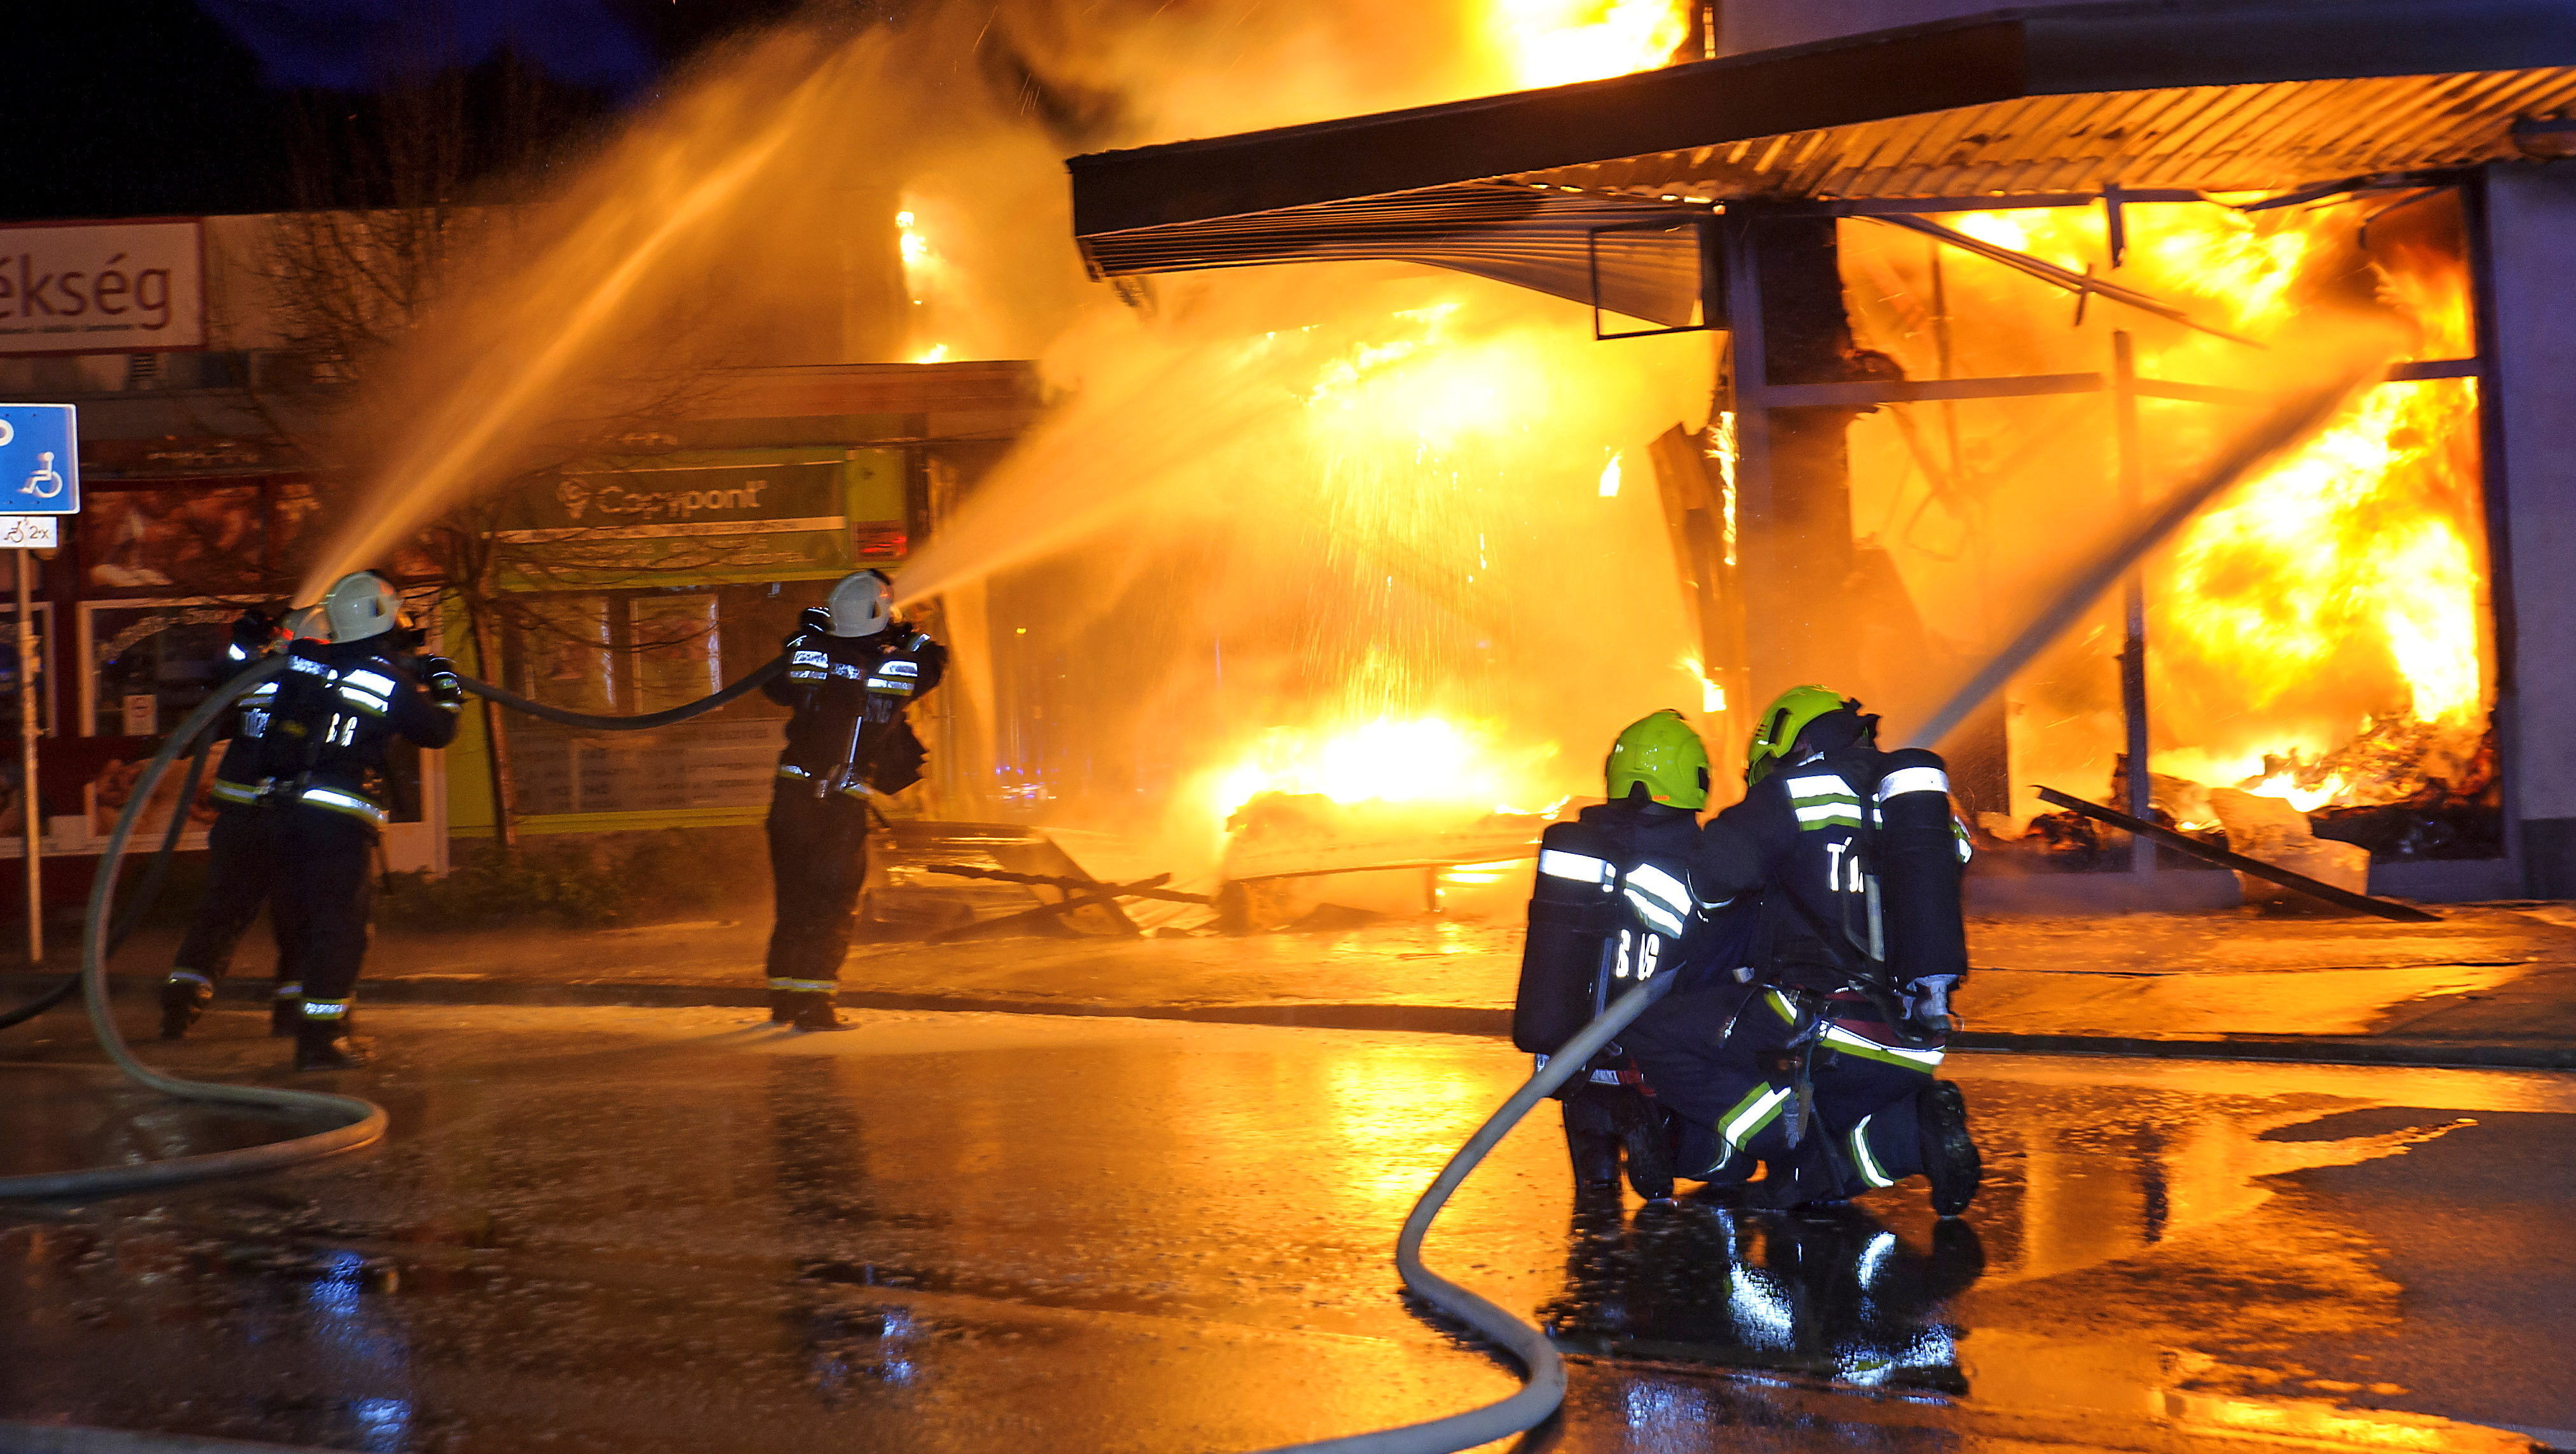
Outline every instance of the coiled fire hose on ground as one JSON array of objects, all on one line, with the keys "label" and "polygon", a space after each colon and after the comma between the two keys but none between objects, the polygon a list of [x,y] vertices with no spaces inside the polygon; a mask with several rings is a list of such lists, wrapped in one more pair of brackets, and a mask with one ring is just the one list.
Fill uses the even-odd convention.
[{"label": "coiled fire hose on ground", "polygon": [[[111,934],[107,954],[112,957],[143,919],[158,895],[189,817],[184,805],[192,803],[217,739],[211,731],[201,736],[184,781],[163,840],[141,885]],[[83,978],[76,968],[52,989],[16,1009],[0,1015],[0,1029],[10,1028],[51,1010],[77,991]]]},{"label": "coiled fire hose on ground", "polygon": [[[213,726],[246,693],[287,669],[289,659],[282,654],[262,659],[231,679],[190,714],[137,779],[98,864],[84,922],[81,965],[70,984],[81,987],[94,1034],[116,1069],[141,1086],[183,1100],[331,1115],[342,1122],[329,1130],[245,1148],[73,1171],[0,1177],[0,1200],[103,1196],[224,1176],[275,1169],[367,1145],[383,1137],[387,1113],[371,1101],[331,1093],[195,1081],[156,1072],[135,1057],[112,1018],[105,972],[106,960],[138,921],[177,841],[185,812],[214,741]],[[168,767],[193,745],[195,752],[187,788],[139,899],[113,934],[108,932],[109,914],[128,841]],[[643,730],[684,721],[737,699],[785,670],[783,655],[706,698],[658,713],[629,717],[598,717],[555,709],[479,681],[463,678],[466,688],[520,712],[568,725],[599,730]],[[66,985],[4,1023],[18,1023],[68,996]]]}]

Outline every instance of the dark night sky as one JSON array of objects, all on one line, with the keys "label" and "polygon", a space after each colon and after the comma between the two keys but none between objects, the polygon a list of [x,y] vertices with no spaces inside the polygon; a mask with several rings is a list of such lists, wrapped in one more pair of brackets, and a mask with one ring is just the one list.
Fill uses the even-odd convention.
[{"label": "dark night sky", "polygon": [[84,0],[23,6],[0,53],[0,220],[254,212],[294,205],[286,143],[295,111],[362,96],[426,67],[490,65],[505,52],[580,101],[565,111],[598,115],[648,98],[669,67],[715,36],[794,8],[790,0]]}]

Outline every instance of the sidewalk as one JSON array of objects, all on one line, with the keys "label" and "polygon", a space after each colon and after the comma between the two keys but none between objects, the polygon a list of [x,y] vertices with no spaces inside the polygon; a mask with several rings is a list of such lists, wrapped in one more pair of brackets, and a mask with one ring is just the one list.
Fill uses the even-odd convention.
[{"label": "sidewalk", "polygon": [[[1976,973],[1958,1005],[1970,1024],[1958,1048],[2435,1065],[2576,1068],[2576,907],[2554,904],[2445,906],[2439,924],[2396,924],[2360,918],[2260,918],[2236,914],[1977,919],[1969,930]],[[943,945],[859,945],[844,968],[842,1001],[852,1007],[991,1010],[1490,1035],[1506,1035],[1518,960],[1517,923],[1424,917],[1330,932],[1121,940],[1032,938]],[[379,935],[361,998],[394,1003],[762,1005],[765,919],[596,931]],[[170,961],[171,937],[142,935],[118,957],[119,991],[142,988]],[[227,997],[263,994],[267,960],[264,931],[254,931]],[[19,970],[0,972],[0,1004],[12,1003],[48,981]]]}]

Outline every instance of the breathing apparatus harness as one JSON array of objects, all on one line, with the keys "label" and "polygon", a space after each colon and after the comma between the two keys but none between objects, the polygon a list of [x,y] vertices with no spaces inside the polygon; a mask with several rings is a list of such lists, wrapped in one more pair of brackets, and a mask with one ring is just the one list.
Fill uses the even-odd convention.
[{"label": "breathing apparatus harness", "polygon": [[[782,760],[778,776],[809,783],[816,801],[840,795],[863,800],[877,793],[896,793],[919,779],[919,747],[900,729],[904,707],[924,688],[924,665],[930,665],[933,682],[939,667],[927,654],[937,649],[927,634],[901,619],[888,619],[884,630],[866,636],[844,637],[829,631],[830,615],[820,608],[809,608],[799,630],[785,642],[785,674],[790,682],[807,688],[820,711],[827,693],[839,698],[855,690],[855,699],[831,702],[831,715],[848,714],[847,729],[829,767]],[[834,660],[830,641],[865,642],[872,659],[861,662]]]}]

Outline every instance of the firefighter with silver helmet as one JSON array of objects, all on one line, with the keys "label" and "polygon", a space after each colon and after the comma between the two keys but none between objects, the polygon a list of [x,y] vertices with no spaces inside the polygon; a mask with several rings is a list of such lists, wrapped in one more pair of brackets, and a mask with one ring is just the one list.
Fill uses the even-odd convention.
[{"label": "firefighter with silver helmet", "polygon": [[356,572],[334,582],[321,603],[328,640],[296,639],[284,646],[290,665],[249,711],[215,778],[211,795],[230,810],[246,858],[268,860],[278,896],[294,903],[288,956],[300,977],[294,1061],[297,1070],[346,1069],[367,1063],[367,1045],[350,1034],[349,1010],[367,945],[374,854],[387,814],[386,752],[397,737],[434,750],[453,740],[463,699],[462,681],[444,657],[409,655],[419,645],[394,586],[373,572]]},{"label": "firefighter with silver helmet", "polygon": [[774,924],[767,955],[772,1022],[812,1031],[840,1028],[832,1001],[865,871],[865,841],[872,795],[897,793],[920,779],[925,752],[906,720],[905,709],[938,684],[947,662],[946,648],[895,615],[892,583],[883,572],[863,569],[835,583],[823,607],[809,608],[785,645],[789,668],[763,687],[769,698],[791,708],[767,825],[774,894]]},{"label": "firefighter with silver helmet", "polygon": [[[271,999],[271,1034],[292,1037],[301,1019],[301,981],[296,966],[298,900],[278,891],[281,882],[272,815],[259,814],[236,793],[216,797],[216,816],[208,836],[207,882],[161,990],[161,1038],[180,1039],[197,1022],[212,999],[214,985],[227,975],[238,943],[265,904],[278,957]],[[272,616],[257,609],[246,610],[231,626],[228,660],[236,665],[286,650],[295,641],[328,642],[328,621],[322,606],[309,606]],[[258,685],[240,700],[216,781],[239,785],[252,780],[259,742],[274,711],[278,682],[273,678]]]},{"label": "firefighter with silver helmet", "polygon": [[1625,1057],[1668,1125],[1672,1173],[1715,1184],[1743,1183],[1764,1167],[1763,1199],[1777,1206],[1830,1202],[1924,1175],[1937,1213],[1957,1215],[1976,1193],[1981,1167],[1958,1088],[1935,1077],[1949,1020],[1948,998],[1967,973],[1959,889],[1966,840],[1952,817],[1941,759],[1926,751],[1881,752],[1860,703],[1818,686],[1788,691],[1762,715],[1747,754],[1746,798],[1712,818],[1703,833],[1707,859],[1738,865],[1729,901],[1688,944],[1674,988],[1623,1035]]}]

